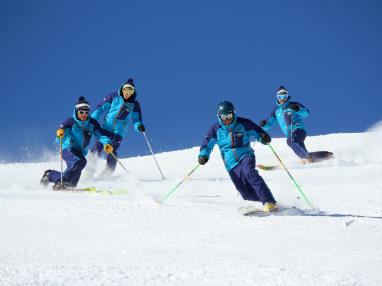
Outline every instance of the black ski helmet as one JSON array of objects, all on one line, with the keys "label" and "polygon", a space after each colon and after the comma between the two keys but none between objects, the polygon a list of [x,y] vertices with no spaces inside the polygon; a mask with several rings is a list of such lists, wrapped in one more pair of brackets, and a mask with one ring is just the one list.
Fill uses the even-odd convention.
[{"label": "black ski helmet", "polygon": [[227,115],[231,113],[235,114],[235,108],[233,104],[229,101],[224,100],[219,103],[217,111],[217,115]]}]

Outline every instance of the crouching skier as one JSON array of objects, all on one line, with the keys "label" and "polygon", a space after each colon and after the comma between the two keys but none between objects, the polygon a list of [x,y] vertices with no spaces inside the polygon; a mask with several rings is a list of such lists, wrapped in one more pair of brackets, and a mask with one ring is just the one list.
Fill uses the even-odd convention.
[{"label": "crouching skier", "polygon": [[85,158],[87,151],[87,147],[93,134],[94,134],[96,138],[102,142],[106,153],[109,154],[113,151],[109,137],[105,136],[98,122],[94,119],[89,117],[90,106],[84,97],[80,97],[75,106],[73,116],[64,121],[60,126],[56,133],[57,137],[62,140],[62,157],[65,161],[67,165],[67,169],[62,174],[63,181],[61,186],[61,172],[54,170],[46,170],[43,175],[41,181],[42,185],[46,186],[50,183],[54,183],[53,190],[75,188],[80,178],[82,171],[86,165],[87,162]]},{"label": "crouching skier", "polygon": [[270,115],[267,120],[261,120],[259,124],[266,131],[270,129],[273,124],[277,121],[284,134],[287,138],[287,144],[301,160],[303,164],[311,163],[312,159],[304,143],[307,134],[302,119],[309,115],[309,110],[302,105],[301,103],[292,101],[285,86],[280,86],[277,92],[277,106]]},{"label": "crouching skier", "polygon": [[255,168],[256,166],[254,150],[250,147],[250,140],[257,140],[264,144],[270,143],[271,139],[269,135],[260,127],[250,120],[242,117],[236,117],[234,107],[232,103],[228,101],[222,101],[218,106],[217,114],[218,122],[212,126],[202,142],[198,159],[200,165],[206,164],[215,144],[218,144],[223,161],[232,181],[244,200],[259,201],[263,204],[263,210],[268,212],[277,210],[276,202],[270,190],[263,179]]},{"label": "crouching skier", "polygon": [[[114,150],[114,155],[117,156],[117,152],[124,137],[126,132],[129,119],[131,118],[134,124],[134,127],[137,132],[145,132],[145,127],[142,122],[142,114],[140,104],[136,99],[137,95],[133,79],[130,78],[121,86],[118,92],[111,93],[109,96],[105,97],[92,114],[92,118],[99,120],[104,116],[101,126],[105,130],[112,140],[111,144]],[[95,174],[97,159],[102,151],[103,147],[103,141],[98,140],[92,148],[88,156],[89,165],[86,169],[86,177],[90,178]],[[101,177],[108,177],[114,172],[117,162],[114,156],[108,154],[105,161],[107,162],[105,170],[102,172]]]}]

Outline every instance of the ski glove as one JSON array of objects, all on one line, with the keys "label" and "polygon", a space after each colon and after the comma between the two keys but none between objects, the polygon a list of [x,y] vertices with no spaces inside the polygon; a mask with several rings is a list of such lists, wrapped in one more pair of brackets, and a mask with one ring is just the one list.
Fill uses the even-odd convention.
[{"label": "ski glove", "polygon": [[208,162],[209,158],[206,156],[199,156],[198,158],[198,162],[200,165],[204,165]]},{"label": "ski glove", "polygon": [[270,143],[271,142],[271,138],[268,133],[267,133],[263,132],[265,133],[260,133],[260,140],[262,144],[266,145]]},{"label": "ski glove", "polygon": [[264,127],[266,125],[267,121],[266,120],[262,120],[259,122],[259,126],[262,127]]},{"label": "ski glove", "polygon": [[56,131],[56,136],[59,138],[63,138],[64,136],[64,129],[60,128]]},{"label": "ski glove", "polygon": [[108,144],[105,144],[104,146],[104,150],[106,154],[109,154],[113,152],[113,148],[112,145]]},{"label": "ski glove", "polygon": [[139,124],[141,125],[138,125],[137,129],[142,132],[145,132],[145,126],[143,124]]},{"label": "ski glove", "polygon": [[292,104],[294,103],[288,105],[289,110],[290,109],[297,112],[297,110],[298,112],[300,108],[298,104]]}]

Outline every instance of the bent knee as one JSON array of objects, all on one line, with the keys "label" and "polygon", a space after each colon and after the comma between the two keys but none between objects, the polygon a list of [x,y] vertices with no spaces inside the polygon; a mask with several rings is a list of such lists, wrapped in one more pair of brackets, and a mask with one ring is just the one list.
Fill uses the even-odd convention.
[{"label": "bent knee", "polygon": [[76,163],[78,167],[82,169],[86,166],[87,162],[86,158],[82,157],[83,158],[79,158],[79,159]]}]

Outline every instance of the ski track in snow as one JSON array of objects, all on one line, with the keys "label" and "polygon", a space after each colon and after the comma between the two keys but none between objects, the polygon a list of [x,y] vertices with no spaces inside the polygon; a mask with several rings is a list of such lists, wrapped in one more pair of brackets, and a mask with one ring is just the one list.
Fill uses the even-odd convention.
[{"label": "ski track in snow", "polygon": [[[216,148],[207,165],[201,167],[161,205],[157,204],[195,165],[198,152],[196,148],[157,154],[157,159],[167,179],[162,181],[151,156],[121,159],[130,172],[127,176],[119,166],[111,180],[81,180],[79,186],[95,186],[101,189],[129,189],[127,195],[109,195],[68,192],[55,192],[39,187],[39,179],[46,168],[59,168],[60,162],[0,164],[0,285],[382,285],[382,219],[355,217],[316,217],[294,216],[245,217],[238,214],[237,208],[250,205],[261,207],[259,203],[245,202],[239,197],[222,164],[219,153]],[[373,132],[353,134],[336,134],[308,137],[306,143],[310,151],[327,150],[335,152],[335,159],[302,167],[283,139],[274,139],[272,144],[313,205],[326,212],[371,216],[382,216],[382,150],[380,146],[382,133],[377,130]],[[281,206],[294,206],[308,212],[309,208],[283,169],[272,171],[260,171]],[[277,164],[277,160],[266,146],[255,144],[257,163]],[[100,173],[105,162],[100,161],[97,169]],[[362,142],[369,142],[367,149]]]}]

